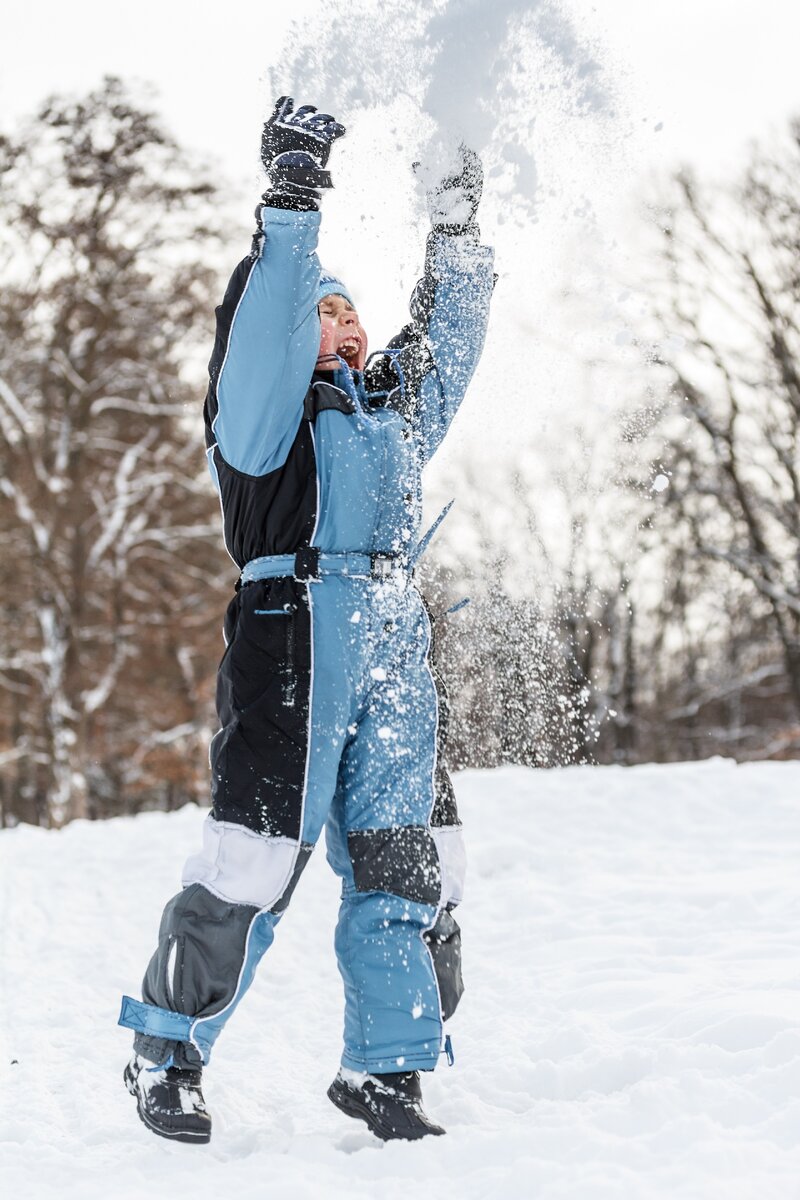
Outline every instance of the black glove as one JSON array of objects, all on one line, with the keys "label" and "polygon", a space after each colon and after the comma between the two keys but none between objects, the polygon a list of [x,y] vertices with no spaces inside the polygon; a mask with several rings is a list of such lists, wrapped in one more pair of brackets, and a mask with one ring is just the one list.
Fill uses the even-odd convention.
[{"label": "black glove", "polygon": [[321,197],[320,192],[333,186],[329,172],[325,169],[333,142],[347,131],[328,114],[318,113],[313,105],[303,105],[295,111],[292,97],[280,97],[262,131],[261,158],[269,179],[269,187],[263,198],[268,205],[304,211],[318,210]]},{"label": "black glove", "polygon": [[[481,198],[483,181],[483,168],[479,156],[462,143],[459,147],[460,162],[454,173],[426,189],[426,200],[433,231],[453,235],[468,233],[479,234],[475,216]],[[423,178],[430,173],[419,171],[420,164],[414,163],[414,168]]]}]

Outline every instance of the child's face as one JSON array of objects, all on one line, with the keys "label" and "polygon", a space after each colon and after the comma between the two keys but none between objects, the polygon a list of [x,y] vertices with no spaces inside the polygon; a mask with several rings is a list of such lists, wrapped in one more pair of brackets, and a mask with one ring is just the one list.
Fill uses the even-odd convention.
[{"label": "child's face", "polygon": [[360,371],[364,369],[367,351],[367,336],[360,322],[356,311],[349,301],[339,294],[331,294],[323,298],[318,305],[321,325],[320,349],[316,366],[320,370],[335,370],[339,365],[336,356],[342,357],[350,367]]}]

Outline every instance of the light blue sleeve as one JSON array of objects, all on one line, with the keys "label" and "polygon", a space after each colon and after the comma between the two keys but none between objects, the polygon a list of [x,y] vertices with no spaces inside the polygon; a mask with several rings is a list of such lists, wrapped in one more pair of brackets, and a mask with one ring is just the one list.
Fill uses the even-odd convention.
[{"label": "light blue sleeve", "polygon": [[237,471],[258,477],[283,465],[296,436],[303,414],[303,403],[318,354],[320,334],[317,295],[320,267],[316,252],[320,216],[319,212],[297,212],[266,207],[261,208],[263,235],[250,263],[245,265],[238,283],[235,275],[222,306],[217,310],[218,340],[223,333],[221,348],[223,357],[216,381],[217,412],[211,429],[222,456]]},{"label": "light blue sleeve", "polygon": [[427,366],[420,381],[416,406],[416,420],[425,462],[436,452],[451,424],[479,362],[485,339],[494,280],[493,268],[494,252],[490,247],[480,245],[475,238],[432,233],[427,246],[425,276],[412,303],[412,313],[418,326],[423,324]]}]

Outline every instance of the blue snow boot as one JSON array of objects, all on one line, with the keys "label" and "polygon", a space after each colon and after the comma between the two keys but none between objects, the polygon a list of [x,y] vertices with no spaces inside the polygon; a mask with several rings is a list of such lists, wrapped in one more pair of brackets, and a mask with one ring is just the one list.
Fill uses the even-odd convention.
[{"label": "blue snow boot", "polygon": [[153,1133],[171,1140],[193,1144],[205,1144],[211,1140],[211,1118],[206,1109],[201,1089],[201,1069],[181,1069],[174,1067],[153,1070],[151,1064],[135,1054],[124,1070],[124,1082],[129,1092],[136,1098],[139,1118]]},{"label": "blue snow boot", "polygon": [[416,1140],[429,1135],[442,1136],[446,1131],[431,1121],[423,1111],[419,1072],[376,1074],[364,1074],[341,1069],[328,1090],[328,1097],[346,1115],[364,1121],[372,1132],[382,1140]]}]

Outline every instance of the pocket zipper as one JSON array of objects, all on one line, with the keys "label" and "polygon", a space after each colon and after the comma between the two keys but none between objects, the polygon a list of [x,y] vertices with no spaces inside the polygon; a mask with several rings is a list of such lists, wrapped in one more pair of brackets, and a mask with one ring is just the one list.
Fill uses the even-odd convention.
[{"label": "pocket zipper", "polygon": [[294,671],[295,645],[295,619],[296,605],[288,603],[281,609],[253,609],[253,615],[282,616],[289,618],[286,625],[285,648],[285,665],[283,670],[282,703],[284,707],[294,707],[296,695],[296,681]]},{"label": "pocket zipper", "polygon": [[283,706],[288,707],[294,707],[296,694],[296,682],[294,666],[295,654],[295,623],[294,614],[297,606],[291,605],[286,605],[286,614],[289,618],[286,630],[286,663],[283,690]]}]

